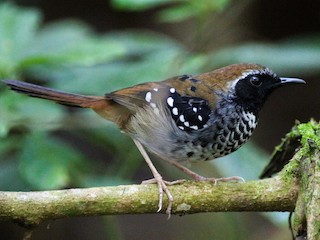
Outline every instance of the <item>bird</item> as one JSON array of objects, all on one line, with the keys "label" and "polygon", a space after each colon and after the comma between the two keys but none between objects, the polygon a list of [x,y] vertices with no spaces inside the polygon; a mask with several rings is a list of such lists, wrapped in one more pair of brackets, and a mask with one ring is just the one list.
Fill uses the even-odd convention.
[{"label": "bird", "polygon": [[215,183],[221,181],[242,180],[242,177],[210,178],[204,177],[192,171],[183,165],[183,162],[207,161],[227,155],[235,151],[249,139],[257,125],[260,111],[270,94],[279,87],[290,84],[305,84],[304,80],[297,78],[280,77],[269,68],[255,63],[238,63],[200,74],[192,75],[188,74],[176,76],[159,82],[149,82],[136,85],[108,93],[103,96],[92,96],[69,93],[17,80],[4,80],[5,84],[14,91],[34,97],[45,99],[64,105],[73,107],[90,108],[102,117],[116,124],[120,130],[131,137],[153,174],[153,178],[142,182],[157,184],[159,193],[158,212],[162,209],[164,194],[168,199],[166,213],[170,216],[172,208],[173,197],[167,186],[175,184],[185,181],[183,179],[171,182],[165,181],[154,165],[150,157],[150,152],[176,167],[197,181],[211,181]]}]

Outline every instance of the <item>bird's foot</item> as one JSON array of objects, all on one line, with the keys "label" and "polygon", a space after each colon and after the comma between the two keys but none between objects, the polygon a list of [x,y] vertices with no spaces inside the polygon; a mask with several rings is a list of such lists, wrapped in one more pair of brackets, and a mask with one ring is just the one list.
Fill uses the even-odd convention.
[{"label": "bird's foot", "polygon": [[[188,180],[182,179],[178,179],[180,180],[170,181],[163,180],[163,182],[167,185],[172,186],[170,185],[180,184],[187,181]],[[151,178],[153,179],[150,179],[142,181],[141,185],[142,184],[153,184],[157,183],[157,180],[155,178]]]},{"label": "bird's foot", "polygon": [[244,178],[243,178],[239,176],[226,177],[218,178],[209,178],[201,176],[201,175],[196,174],[192,176],[195,181],[209,181],[214,183],[215,186],[218,182],[227,182],[232,181],[241,182],[245,182]]},{"label": "bird's foot", "polygon": [[156,183],[158,185],[159,197],[158,209],[157,212],[160,212],[162,208],[163,202],[163,193],[165,193],[168,199],[168,205],[166,211],[167,216],[168,214],[168,220],[171,216],[171,214],[173,199],[173,197],[167,186],[170,186],[175,184],[179,184],[184,182],[187,181],[183,179],[170,182],[171,181],[166,181],[162,179],[161,175],[156,175],[154,178],[143,181],[142,184],[154,184]]},{"label": "bird's foot", "polygon": [[236,182],[245,182],[245,180],[241,177],[237,176],[218,178],[210,178],[204,177],[192,171],[179,163],[175,161],[168,161],[168,160],[166,161],[173,165],[196,181],[208,181],[212,182],[216,185],[219,182],[238,181]]}]

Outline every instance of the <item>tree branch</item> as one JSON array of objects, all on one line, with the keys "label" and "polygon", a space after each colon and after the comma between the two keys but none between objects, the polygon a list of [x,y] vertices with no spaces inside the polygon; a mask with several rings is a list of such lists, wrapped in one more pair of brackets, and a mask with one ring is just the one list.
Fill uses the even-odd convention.
[{"label": "tree branch", "polygon": [[[0,220],[14,220],[26,226],[31,226],[39,224],[43,220],[77,216],[127,214],[156,213],[158,202],[158,192],[156,185],[129,185],[123,186],[80,189],[34,192],[0,192]],[[279,176],[271,179],[241,183],[220,183],[216,186],[208,182],[189,182],[169,187],[174,197],[173,214],[186,214],[204,212],[233,211],[293,211],[298,192],[298,188],[293,181],[285,181]],[[168,204],[165,200],[164,205]]]},{"label": "tree branch", "polygon": [[[267,176],[272,174],[285,165],[281,172],[275,177],[263,180],[240,183],[219,183],[215,185],[209,182],[200,182],[188,181],[182,184],[169,186],[171,192],[174,198],[172,213],[181,215],[204,212],[249,211],[295,211],[294,228],[297,236],[308,236],[308,239],[318,239],[320,235],[320,207],[320,125],[312,121],[306,124],[300,124],[294,127],[291,133],[287,134],[282,143],[277,147],[272,160],[263,173]],[[156,185],[128,185],[122,186],[35,192],[0,192],[0,221],[8,220],[15,221],[26,227],[33,227],[45,220],[56,219],[75,216],[156,213],[158,204],[158,189]],[[299,143],[300,147],[299,151],[295,152],[295,146]],[[167,199],[164,198],[163,209],[166,209]]]},{"label": "tree branch", "polygon": [[309,240],[315,240],[320,238],[320,162],[320,137],[319,133],[320,129],[320,125],[314,121],[312,121],[306,124],[301,124],[296,127],[301,136],[301,147],[299,151],[296,155],[300,155],[300,162],[298,170],[300,177],[298,198],[296,203],[294,227],[297,237],[306,238]]}]

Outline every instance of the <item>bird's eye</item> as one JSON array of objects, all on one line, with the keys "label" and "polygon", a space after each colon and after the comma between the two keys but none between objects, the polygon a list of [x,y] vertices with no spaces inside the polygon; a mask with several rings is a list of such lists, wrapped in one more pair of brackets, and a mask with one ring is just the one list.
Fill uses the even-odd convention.
[{"label": "bird's eye", "polygon": [[250,83],[254,86],[257,87],[261,86],[262,82],[262,79],[256,76],[252,76],[250,79]]}]

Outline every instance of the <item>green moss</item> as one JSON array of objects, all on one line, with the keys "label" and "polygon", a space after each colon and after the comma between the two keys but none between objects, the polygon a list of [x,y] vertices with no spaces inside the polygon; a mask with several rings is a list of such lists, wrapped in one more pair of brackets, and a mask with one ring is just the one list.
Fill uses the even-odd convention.
[{"label": "green moss", "polygon": [[300,124],[297,126],[299,133],[301,136],[301,144],[305,151],[307,151],[310,149],[310,145],[312,147],[315,147],[319,149],[320,144],[320,140],[319,133],[320,127],[319,123],[316,122],[312,120],[309,122],[304,124]]},{"label": "green moss", "polygon": [[[285,149],[292,139],[300,139],[301,147],[298,152],[294,155],[292,159],[283,169],[280,174],[283,180],[287,182],[293,181],[294,179],[301,178],[302,184],[306,183],[308,180],[306,175],[303,170],[301,172],[301,160],[303,157],[304,161],[310,161],[310,159],[313,159],[314,151],[316,149],[320,150],[320,124],[312,119],[309,123],[300,123],[293,127],[291,131],[283,138],[281,144],[276,147],[273,155],[277,153],[285,151]],[[307,164],[308,166],[311,162],[302,164],[304,165]]]},{"label": "green moss", "polygon": [[300,165],[300,161],[301,157],[297,157],[297,158],[292,159],[284,168],[281,172],[281,179],[282,177],[283,181],[288,182],[288,181],[290,182],[297,177],[299,171],[298,170]]},{"label": "green moss", "polygon": [[316,220],[312,222],[312,229],[310,229],[310,235],[319,236],[320,222],[313,217],[318,215],[318,209],[319,201],[314,198],[314,192],[319,187],[316,185],[318,181],[316,177],[319,173],[318,167],[320,163],[319,159],[320,141],[320,124],[312,119],[310,122],[297,125],[296,130],[293,134],[298,134],[300,138],[301,147],[292,160],[286,167],[282,174],[286,179],[290,176],[290,172],[298,171],[300,175],[298,179],[300,183],[299,197],[296,204],[294,224],[296,230],[298,231],[302,229],[306,223],[307,219],[311,225],[311,219]]}]

